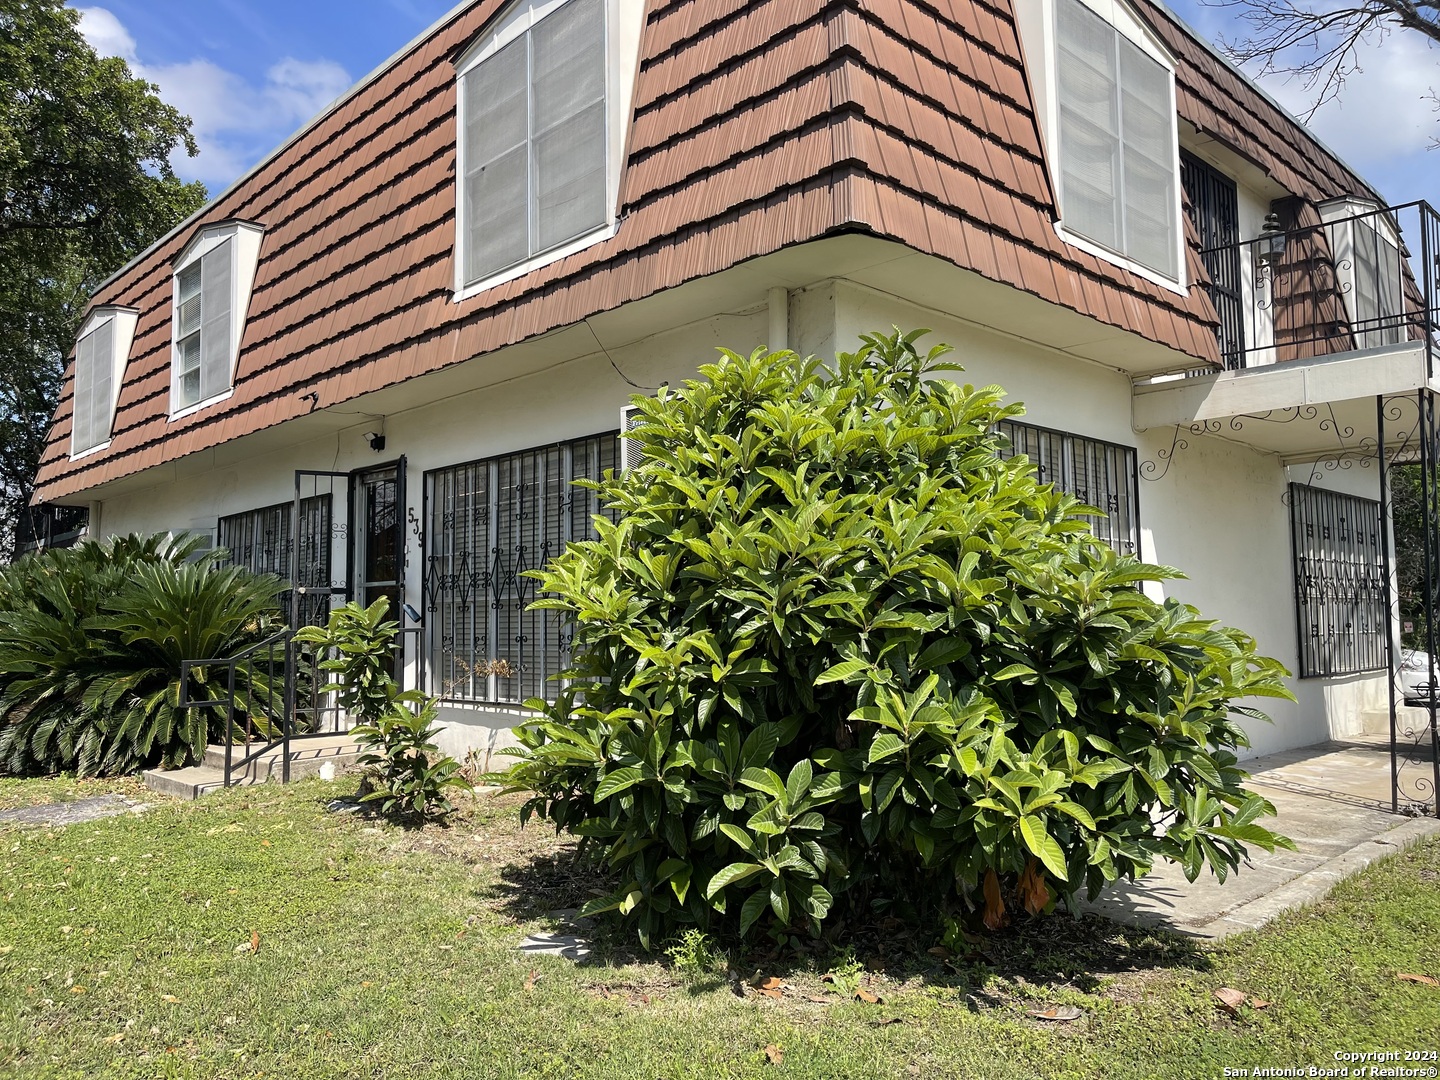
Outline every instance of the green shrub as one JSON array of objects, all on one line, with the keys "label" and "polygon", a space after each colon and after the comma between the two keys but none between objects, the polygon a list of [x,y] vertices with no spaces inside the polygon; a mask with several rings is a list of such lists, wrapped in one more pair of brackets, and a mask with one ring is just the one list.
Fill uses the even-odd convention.
[{"label": "green shrub", "polygon": [[[283,626],[277,602],[281,581],[220,563],[215,552],[191,561],[200,541],[156,537],[125,536],[32,554],[0,570],[0,769],[17,775],[74,770],[83,775],[124,773],[155,764],[178,766],[198,760],[208,742],[224,740],[224,718],[218,710],[179,707],[181,661],[232,655]],[[237,672],[237,707],[257,731],[272,732],[279,724],[263,704],[282,695],[283,687],[269,688],[263,670]],[[223,694],[216,672],[196,668],[191,677],[190,697],[204,701]]]},{"label": "green shrub", "polygon": [[436,701],[412,691],[400,694],[373,724],[357,726],[352,733],[362,746],[361,764],[367,769],[369,791],[362,796],[362,802],[375,803],[382,814],[393,820],[414,823],[430,820],[445,822],[456,810],[448,796],[452,790],[472,790],[469,781],[463,776],[460,764],[452,757],[442,754],[434,741],[439,729],[435,723]]},{"label": "green shrub", "polygon": [[305,627],[295,634],[296,642],[313,645],[329,656],[319,663],[335,680],[320,691],[337,693],[340,706],[362,721],[352,732],[362,749],[360,763],[365,769],[363,802],[375,803],[382,814],[398,822],[444,821],[455,811],[448,794],[454,789],[472,789],[456,759],[440,753],[436,740],[436,701],[416,691],[401,692],[394,678],[396,623],[385,619],[389,602],[383,595],[367,608],[353,601],[333,611],[326,627]]},{"label": "green shrub", "polygon": [[1277,662],[1258,656],[1249,636],[1215,625],[1184,604],[1151,600],[1139,586],[1179,574],[1120,556],[1090,536],[1083,507],[1038,481],[1028,460],[1002,460],[996,422],[1021,413],[995,386],[979,390],[937,378],[943,346],[924,356],[897,331],[828,366],[788,354],[725,355],[678,391],[638,399],[643,466],[597,485],[619,523],[597,518],[598,540],[573,544],[538,577],[547,607],[575,624],[575,668],[555,703],[531,702],[544,715],[522,727],[513,783],[534,793],[522,813],[543,815],[602,855],[621,877],[620,890],[587,906],[627,917],[647,945],[689,925],[776,936],[818,931],[832,915],[867,921],[882,913],[911,918],[966,911],[997,928],[1017,906],[1041,914],[1080,889],[1146,873],[1156,859],[1178,860],[1193,879],[1207,862],[1222,880],[1252,845],[1285,843],[1256,823],[1268,804],[1244,790],[1234,750],[1246,741],[1231,713],[1259,714],[1236,702],[1255,695],[1288,696]]},{"label": "green shrub", "polygon": [[367,725],[375,725],[392,706],[399,692],[395,679],[395,641],[399,624],[385,619],[389,604],[388,597],[381,596],[368,607],[353,601],[331,611],[326,627],[311,626],[298,629],[294,639],[298,644],[315,646],[326,657],[319,662],[320,669],[331,673],[334,681],[321,692],[336,692],[341,707]]}]

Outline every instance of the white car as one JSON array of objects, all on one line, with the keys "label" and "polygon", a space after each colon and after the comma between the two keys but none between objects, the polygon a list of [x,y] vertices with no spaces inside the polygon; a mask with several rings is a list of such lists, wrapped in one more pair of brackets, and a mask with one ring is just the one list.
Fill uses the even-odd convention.
[{"label": "white car", "polygon": [[[1399,668],[1399,679],[1405,705],[1429,705],[1431,686],[1435,681],[1436,667],[1434,660],[1425,652],[1415,649],[1402,650]],[[1440,702],[1440,690],[1436,690],[1436,699]]]}]

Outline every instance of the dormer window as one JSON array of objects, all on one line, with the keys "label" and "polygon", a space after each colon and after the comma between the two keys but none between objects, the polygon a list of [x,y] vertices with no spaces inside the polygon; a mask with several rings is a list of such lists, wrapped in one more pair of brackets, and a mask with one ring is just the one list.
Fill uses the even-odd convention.
[{"label": "dormer window", "polygon": [[[519,0],[458,60],[458,158],[456,291],[463,298],[613,235],[623,143],[643,15],[642,0]],[[618,26],[612,25],[611,7],[619,13]]]},{"label": "dormer window", "polygon": [[71,458],[109,446],[118,391],[134,335],[138,313],[128,308],[102,307],[94,310],[84,324],[75,349],[74,386],[72,405]]},{"label": "dormer window", "polygon": [[258,259],[261,227],[245,222],[226,222],[204,228],[187,247],[175,266],[171,410],[172,418],[228,396],[233,387],[235,362]]},{"label": "dormer window", "polygon": [[1080,0],[1057,0],[1057,55],[1062,220],[1067,228],[1152,270],[1178,279],[1176,149],[1172,72]]},{"label": "dormer window", "polygon": [[1048,64],[1032,66],[1037,102],[1058,197],[1061,235],[1065,240],[1173,289],[1183,288],[1178,146],[1174,83],[1175,61],[1121,0],[1024,0],[1017,8],[1029,55],[1047,57]]}]

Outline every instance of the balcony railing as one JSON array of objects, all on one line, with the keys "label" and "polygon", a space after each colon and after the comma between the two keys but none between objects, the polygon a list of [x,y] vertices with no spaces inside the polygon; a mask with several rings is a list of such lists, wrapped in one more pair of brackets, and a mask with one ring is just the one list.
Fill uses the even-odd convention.
[{"label": "balcony railing", "polygon": [[1341,216],[1327,214],[1321,223],[1267,231],[1257,238],[1200,252],[1212,280],[1209,291],[1219,316],[1218,333],[1222,360],[1228,370],[1377,349],[1412,342],[1423,343],[1432,355],[1440,337],[1440,214],[1426,202],[1418,202]]}]

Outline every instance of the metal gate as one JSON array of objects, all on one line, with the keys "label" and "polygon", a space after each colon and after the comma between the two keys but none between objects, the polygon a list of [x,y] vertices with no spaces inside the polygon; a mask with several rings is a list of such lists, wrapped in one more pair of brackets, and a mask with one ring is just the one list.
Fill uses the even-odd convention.
[{"label": "metal gate", "polygon": [[354,472],[296,470],[289,519],[288,627],[232,656],[183,661],[180,706],[209,712],[223,738],[223,770],[227,787],[262,757],[279,749],[283,782],[289,782],[292,742],[345,734],[353,725],[332,693],[323,692],[331,677],[320,665],[328,657],[314,646],[294,639],[298,628],[325,624],[335,607],[356,598],[367,604],[382,594],[392,599],[389,618],[398,623],[395,678],[401,689],[424,685],[419,621],[408,615],[404,589],[406,563],[405,458],[394,463]]},{"label": "metal gate", "polygon": [[[1433,391],[1422,389],[1413,394],[1377,399],[1377,424],[1380,432],[1397,427],[1407,433],[1400,445],[1380,454],[1381,522],[1385,535],[1384,550],[1394,552],[1395,575],[1385,574],[1388,634],[1391,788],[1391,810],[1416,816],[1440,816],[1440,729],[1436,729],[1440,700],[1437,615],[1440,611],[1440,416]],[[1419,543],[1396,544],[1391,534],[1401,530]]]}]

